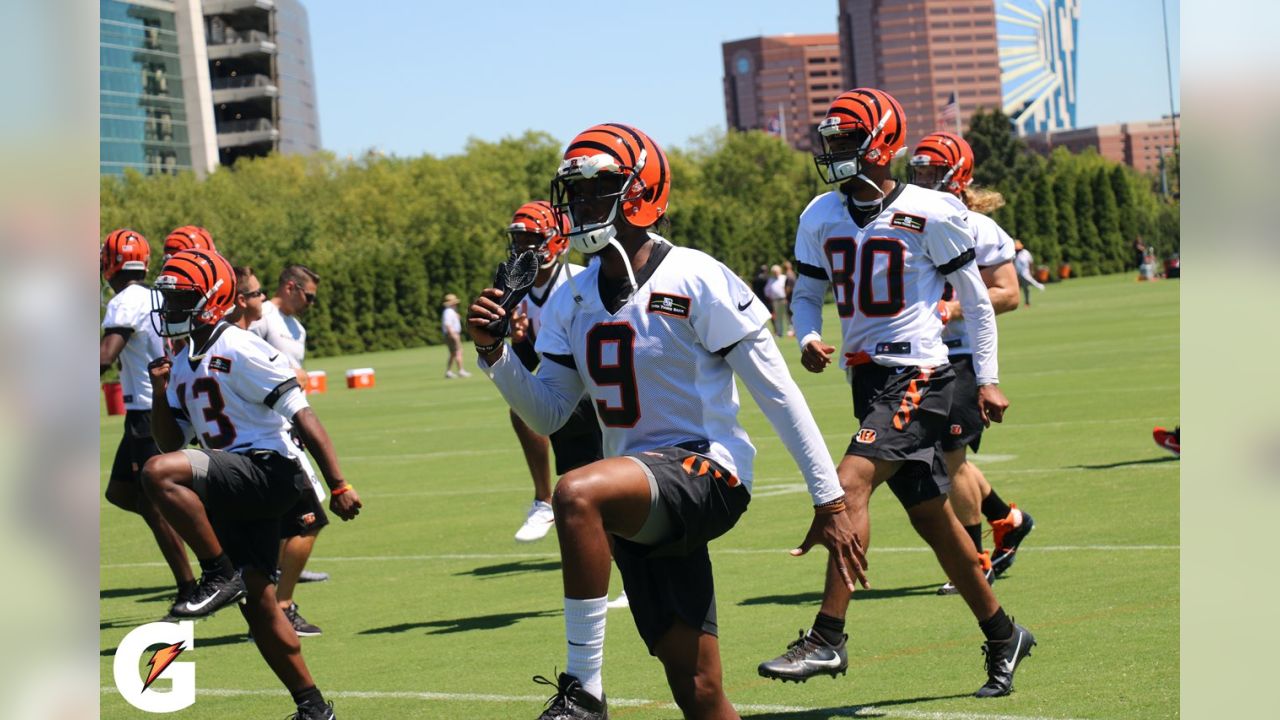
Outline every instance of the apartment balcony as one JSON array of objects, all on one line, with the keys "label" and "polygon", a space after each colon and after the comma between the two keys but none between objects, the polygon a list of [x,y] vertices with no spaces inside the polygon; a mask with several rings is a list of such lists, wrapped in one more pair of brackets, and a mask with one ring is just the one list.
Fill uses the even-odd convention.
[{"label": "apartment balcony", "polygon": [[279,132],[270,121],[264,118],[217,122],[217,137],[219,149],[250,145],[269,143],[274,144],[279,139]]},{"label": "apartment balcony", "polygon": [[206,45],[209,59],[216,60],[242,57],[259,54],[274,55],[277,50],[277,46],[266,32],[255,30],[238,31],[228,30],[217,41],[212,40]]},{"label": "apartment balcony", "polygon": [[223,15],[253,9],[267,11],[275,8],[275,0],[203,0],[200,7],[205,15]]},{"label": "apartment balcony", "polygon": [[269,76],[259,74],[252,74],[223,78],[215,78],[211,80],[213,102],[217,104],[235,103],[258,98],[272,98],[278,94],[278,88]]}]

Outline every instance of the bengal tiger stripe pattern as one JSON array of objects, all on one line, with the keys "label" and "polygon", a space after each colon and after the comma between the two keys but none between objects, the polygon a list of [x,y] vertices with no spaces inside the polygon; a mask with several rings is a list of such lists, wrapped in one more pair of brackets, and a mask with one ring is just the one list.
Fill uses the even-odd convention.
[{"label": "bengal tiger stripe pattern", "polygon": [[151,248],[145,237],[131,229],[123,228],[112,231],[107,235],[100,249],[100,272],[104,279],[109,280],[122,270],[147,272]]}]

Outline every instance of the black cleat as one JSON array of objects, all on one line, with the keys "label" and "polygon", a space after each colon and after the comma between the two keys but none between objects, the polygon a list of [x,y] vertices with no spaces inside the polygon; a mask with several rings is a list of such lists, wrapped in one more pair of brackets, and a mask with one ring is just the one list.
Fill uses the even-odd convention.
[{"label": "black cleat", "polygon": [[329,573],[319,572],[315,572],[303,569],[299,574],[298,583],[305,583],[324,582],[330,579]]},{"label": "black cleat", "polygon": [[1006,641],[987,641],[982,648],[985,658],[984,663],[988,676],[988,682],[973,694],[978,698],[998,697],[1010,694],[1013,690],[1013,677],[1017,667],[1024,658],[1030,656],[1031,648],[1037,644],[1033,635],[1022,626],[1015,624],[1013,635]]},{"label": "black cleat", "polygon": [[785,681],[803,682],[815,675],[826,674],[834,678],[847,672],[848,664],[846,649],[847,634],[836,647],[829,644],[820,636],[811,630],[800,632],[799,638],[788,645],[788,649],[783,655],[760,664],[757,669],[760,676]]},{"label": "black cleat", "polygon": [[185,599],[179,599],[170,610],[169,616],[176,618],[194,618],[210,616],[218,610],[239,600],[245,595],[246,590],[240,573],[237,571],[229,578],[202,576],[191,596]]},{"label": "black cleat", "polygon": [[297,603],[291,603],[289,607],[284,610],[284,614],[291,624],[299,637],[305,637],[318,636],[322,635],[322,630],[317,626],[309,622],[299,614]]},{"label": "black cleat", "polygon": [[336,715],[334,710],[332,700],[324,705],[319,707],[303,706],[298,706],[297,712],[285,719],[288,720],[336,720]]},{"label": "black cleat", "polygon": [[1034,528],[1035,524],[1033,518],[1027,513],[1018,509],[1016,505],[1011,505],[1021,516],[1021,522],[1015,528],[1013,521],[1008,518],[991,523],[995,547],[992,552],[991,564],[997,578],[999,577],[1014,564],[1017,549],[1021,543]]},{"label": "black cleat", "polygon": [[554,687],[558,690],[555,695],[548,699],[546,709],[538,716],[538,720],[608,720],[607,702],[604,697],[598,699],[586,692],[578,679],[565,673],[559,673],[558,684],[542,676],[533,676],[533,682]]},{"label": "black cleat", "polygon": [[[987,551],[979,554],[979,558],[983,565],[983,574],[989,585],[993,585],[997,576],[994,570],[992,561],[990,560]],[[942,596],[959,594],[958,590],[952,582],[949,581],[937,590],[936,594]]]}]

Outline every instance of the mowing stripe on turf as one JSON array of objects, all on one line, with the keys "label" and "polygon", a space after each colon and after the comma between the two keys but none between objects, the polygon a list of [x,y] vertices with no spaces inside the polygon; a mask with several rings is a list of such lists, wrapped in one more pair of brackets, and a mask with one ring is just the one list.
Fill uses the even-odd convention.
[{"label": "mowing stripe on turf", "polygon": [[[820,707],[762,704],[735,704],[736,710],[748,712],[783,713],[818,712],[849,717],[895,717],[916,720],[1075,720],[1070,718],[964,712],[926,711],[892,708],[883,708],[873,705],[854,705],[842,707]],[[501,703],[543,703],[547,699],[542,696],[430,692],[418,691],[325,691],[326,698],[377,699],[397,699],[431,701]],[[197,689],[197,694],[217,697],[272,696],[288,697],[288,693],[282,690],[249,690],[217,688]],[[609,704],[615,707],[646,707],[670,710],[679,709],[674,703],[641,699],[609,697]],[[113,694],[118,692],[115,687],[102,686],[101,694]]]},{"label": "mowing stripe on turf", "polygon": [[[408,555],[354,556],[312,556],[312,562],[418,561],[453,560],[534,559],[554,559],[560,556],[556,553],[452,553]],[[1070,546],[1036,546],[1029,548],[1035,552],[1123,552],[1180,551],[1180,545],[1074,545]],[[791,549],[712,548],[712,555],[775,555],[788,554]],[[873,547],[869,553],[924,553],[933,552],[930,548],[923,546],[905,547]],[[168,566],[163,562],[149,562],[101,564],[101,568],[157,567]]]}]

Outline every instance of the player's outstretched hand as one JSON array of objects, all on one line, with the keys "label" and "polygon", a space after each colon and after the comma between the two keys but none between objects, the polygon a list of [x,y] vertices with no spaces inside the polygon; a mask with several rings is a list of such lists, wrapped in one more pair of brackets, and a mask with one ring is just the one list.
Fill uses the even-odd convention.
[{"label": "player's outstretched hand", "polygon": [[351,489],[336,495],[331,494],[330,501],[330,508],[333,513],[337,515],[344,521],[348,521],[354,519],[359,513],[362,506],[359,496],[355,489]]},{"label": "player's outstretched hand", "polygon": [[167,387],[167,383],[169,379],[172,363],[170,359],[164,355],[149,362],[147,368],[153,387],[158,392],[163,392]]},{"label": "player's outstretched hand", "polygon": [[478,345],[489,345],[498,339],[484,330],[491,322],[504,316],[507,312],[500,306],[500,300],[504,294],[502,290],[495,288],[486,288],[481,294],[469,307],[467,318],[468,328],[474,342]]},{"label": "player's outstretched hand", "polygon": [[989,427],[991,422],[1002,422],[1005,413],[1010,403],[997,384],[989,384],[978,387],[978,400],[980,412],[985,427]]},{"label": "player's outstretched hand", "polygon": [[824,343],[820,340],[813,340],[806,344],[802,352],[801,361],[803,367],[813,373],[821,373],[831,363],[835,348]]},{"label": "player's outstretched hand", "polygon": [[790,551],[791,556],[798,557],[804,555],[816,544],[821,544],[827,548],[849,591],[855,592],[855,579],[865,588],[870,588],[866,573],[865,551],[854,529],[854,525],[850,512],[842,507],[838,512],[824,511],[824,508],[817,508],[809,530],[800,546]]}]

